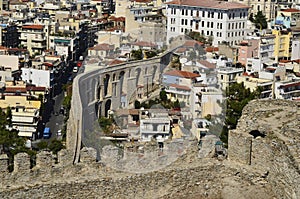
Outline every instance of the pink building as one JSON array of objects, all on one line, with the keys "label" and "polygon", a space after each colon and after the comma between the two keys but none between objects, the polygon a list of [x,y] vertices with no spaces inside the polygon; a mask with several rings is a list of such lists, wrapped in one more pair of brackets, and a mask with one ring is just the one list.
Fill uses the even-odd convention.
[{"label": "pink building", "polygon": [[258,57],[259,51],[259,39],[246,39],[248,40],[243,40],[240,44],[239,49],[238,60],[241,64],[245,66],[247,63],[247,58],[253,58]]}]

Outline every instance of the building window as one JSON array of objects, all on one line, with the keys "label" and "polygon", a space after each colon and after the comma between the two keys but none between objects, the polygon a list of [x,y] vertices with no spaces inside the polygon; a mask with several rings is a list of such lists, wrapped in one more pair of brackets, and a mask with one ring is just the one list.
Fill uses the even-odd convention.
[{"label": "building window", "polygon": [[203,9],[202,13],[202,17],[205,17],[205,11]]},{"label": "building window", "polygon": [[228,30],[230,30],[230,23],[228,23]]},{"label": "building window", "polygon": [[204,27],[204,21],[202,21],[202,27]]},{"label": "building window", "polygon": [[184,19],[181,20],[181,25],[184,25]]},{"label": "building window", "polygon": [[211,28],[213,28],[213,22],[211,22]]},{"label": "building window", "polygon": [[207,28],[209,28],[210,22],[207,22]]},{"label": "building window", "polygon": [[222,23],[220,23],[220,29],[222,29]]}]

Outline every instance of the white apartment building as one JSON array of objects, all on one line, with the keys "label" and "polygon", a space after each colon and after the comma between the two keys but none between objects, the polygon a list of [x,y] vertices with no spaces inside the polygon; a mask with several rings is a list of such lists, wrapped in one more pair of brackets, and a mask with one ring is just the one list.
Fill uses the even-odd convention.
[{"label": "white apartment building", "polygon": [[291,48],[292,46],[292,51],[291,60],[296,60],[300,59],[300,41],[298,40],[293,40],[292,43]]},{"label": "white apartment building", "polygon": [[153,109],[149,110],[141,110],[140,117],[141,118],[140,123],[140,138],[142,142],[152,141],[150,140],[155,138],[157,142],[163,142],[169,138],[170,134],[170,119],[166,110],[162,109]]},{"label": "white apartment building", "polygon": [[260,58],[261,63],[265,63],[269,62],[275,58],[274,53],[275,40],[276,36],[274,35],[268,34],[270,35],[260,35],[258,32],[257,34],[259,35],[252,35],[247,37],[247,39],[260,39],[259,45],[258,56],[259,60]]},{"label": "white apartment building", "polygon": [[167,29],[167,43],[170,43],[170,39],[191,31],[195,31],[206,37],[213,37],[213,45],[216,46],[223,42],[227,42],[231,45],[238,43],[245,38],[246,34],[246,30],[245,30],[248,17],[248,6],[240,3],[220,1],[208,0],[197,1],[195,0],[183,0],[179,1],[175,0],[166,3]]}]

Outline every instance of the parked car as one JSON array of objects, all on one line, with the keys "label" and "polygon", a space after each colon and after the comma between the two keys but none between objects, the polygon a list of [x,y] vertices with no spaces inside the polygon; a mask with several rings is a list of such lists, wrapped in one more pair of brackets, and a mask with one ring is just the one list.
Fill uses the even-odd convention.
[{"label": "parked car", "polygon": [[57,131],[57,136],[61,136],[62,134],[61,135],[62,130],[61,129]]},{"label": "parked car", "polygon": [[73,72],[76,73],[78,72],[78,67],[76,66],[73,67]]}]

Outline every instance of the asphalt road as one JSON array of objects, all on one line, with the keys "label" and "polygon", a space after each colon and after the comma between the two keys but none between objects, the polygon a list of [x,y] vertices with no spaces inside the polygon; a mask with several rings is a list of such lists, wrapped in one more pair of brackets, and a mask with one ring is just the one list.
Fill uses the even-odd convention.
[{"label": "asphalt road", "polygon": [[[57,137],[57,132],[58,130],[62,130],[64,125],[64,115],[60,113],[60,108],[62,107],[63,103],[64,96],[64,92],[62,89],[62,85],[66,83],[67,83],[69,78],[73,80],[73,78],[78,74],[74,73],[71,73],[72,69],[70,66],[69,71],[68,71],[59,78],[59,80],[56,84],[54,90],[50,94],[50,99],[45,103],[45,107],[44,112],[42,117],[42,121],[38,127],[39,136],[38,140],[37,140],[33,142],[38,142],[41,140],[49,141],[55,139],[61,139],[61,136]],[[50,127],[51,134],[51,138],[49,139],[43,139],[43,132],[45,127]],[[71,76],[72,78],[69,77]]]}]

